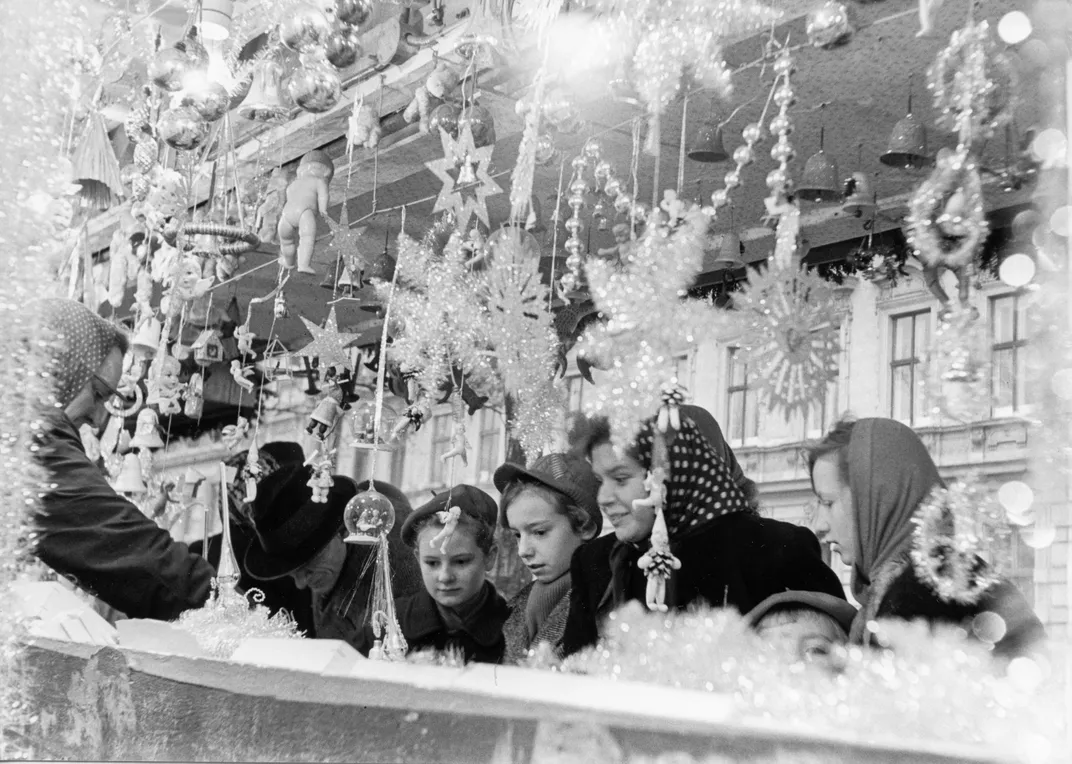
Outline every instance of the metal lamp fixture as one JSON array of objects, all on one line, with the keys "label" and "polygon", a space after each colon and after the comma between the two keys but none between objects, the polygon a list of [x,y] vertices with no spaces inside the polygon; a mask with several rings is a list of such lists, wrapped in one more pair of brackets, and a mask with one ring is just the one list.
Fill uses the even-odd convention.
[{"label": "metal lamp fixture", "polygon": [[885,165],[904,169],[919,169],[930,165],[932,161],[927,150],[927,138],[925,126],[915,118],[912,112],[912,94],[910,85],[907,114],[895,124],[889,139],[887,150],[879,159]]},{"label": "metal lamp fixture", "polygon": [[807,160],[796,194],[803,200],[812,202],[827,203],[839,201],[842,197],[841,187],[838,181],[838,172],[835,160],[824,152],[825,127],[822,127],[820,133],[820,149]]},{"label": "metal lamp fixture", "polygon": [[202,37],[207,40],[223,40],[228,38],[230,34],[233,10],[233,0],[201,0],[201,25],[200,29]]}]

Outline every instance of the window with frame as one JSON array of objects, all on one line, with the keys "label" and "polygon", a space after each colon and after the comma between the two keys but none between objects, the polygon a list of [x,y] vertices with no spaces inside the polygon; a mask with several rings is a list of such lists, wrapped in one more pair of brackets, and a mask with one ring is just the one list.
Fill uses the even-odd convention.
[{"label": "window with frame", "polygon": [[567,378],[568,408],[568,413],[583,413],[583,407],[586,381],[580,374]]},{"label": "window with frame", "polygon": [[911,426],[924,418],[926,405],[921,387],[923,370],[923,358],[930,344],[931,330],[931,312],[930,309],[891,317],[890,386],[890,416]]},{"label": "window with frame", "polygon": [[503,429],[503,421],[499,412],[485,407],[480,412],[479,446],[478,463],[478,482],[489,482],[495,470],[501,463],[501,449]]},{"label": "window with frame", "polygon": [[758,436],[759,424],[759,415],[758,398],[755,389],[749,387],[748,368],[738,347],[728,347],[727,355],[727,434],[732,444],[742,444],[747,440]]},{"label": "window with frame", "polygon": [[446,481],[445,471],[447,467],[442,458],[450,449],[453,429],[451,415],[447,413],[433,415],[431,423],[432,437],[429,482],[432,487],[445,485]]},{"label": "window with frame", "polygon": [[824,433],[833,423],[832,419],[836,416],[839,389],[837,377],[828,383],[825,393],[820,400],[815,402],[809,407],[805,421],[805,433]]},{"label": "window with frame", "polygon": [[1020,293],[1013,293],[990,298],[990,333],[992,414],[1012,413],[1022,409],[1026,402],[1026,313]]},{"label": "window with frame", "polygon": [[675,356],[672,361],[674,368],[674,374],[678,381],[678,384],[683,387],[689,392],[693,392],[693,384],[691,358],[688,352],[680,355]]}]

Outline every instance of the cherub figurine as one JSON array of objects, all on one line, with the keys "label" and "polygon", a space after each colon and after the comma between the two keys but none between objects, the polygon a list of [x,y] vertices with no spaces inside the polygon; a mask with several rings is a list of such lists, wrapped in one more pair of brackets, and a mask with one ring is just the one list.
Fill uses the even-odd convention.
[{"label": "cherub figurine", "polygon": [[236,327],[234,335],[238,352],[243,356],[252,356],[254,353],[252,344],[256,336],[245,323]]},{"label": "cherub figurine", "polygon": [[468,451],[470,446],[466,436],[466,431],[464,419],[464,405],[459,394],[452,399],[453,417],[453,431],[451,441],[451,448],[441,456],[442,463],[446,463],[454,457],[460,457],[464,466],[468,466]]},{"label": "cherub figurine", "polygon": [[668,533],[661,505],[657,511],[650,538],[651,547],[638,561],[638,565],[645,573],[647,578],[646,591],[646,603],[649,610],[663,612],[667,611],[669,607],[665,604],[666,584],[672,571],[680,569],[682,563],[670,551]]},{"label": "cherub figurine", "polygon": [[332,451],[325,452],[318,448],[306,461],[304,465],[312,467],[312,474],[306,485],[312,489],[312,501],[318,503],[327,503],[329,492],[333,484],[333,479],[331,474],[332,460]]},{"label": "cherub figurine", "polygon": [[616,243],[610,247],[597,249],[596,255],[601,258],[613,261],[617,264],[622,264],[631,258],[635,250],[635,244],[632,239],[628,224],[624,223],[618,223],[611,229]]},{"label": "cherub figurine", "polygon": [[236,384],[247,392],[252,392],[254,388],[255,384],[250,378],[254,370],[252,367],[243,367],[241,363],[238,359],[233,359],[230,364],[230,373]]},{"label": "cherub figurine", "polygon": [[222,431],[222,439],[226,447],[230,451],[234,451],[242,440],[249,434],[249,421],[243,417],[239,417],[236,424],[224,427]]},{"label": "cherub figurine", "polygon": [[257,209],[254,224],[254,228],[261,241],[265,243],[276,243],[278,238],[278,224],[283,210],[287,187],[291,180],[290,174],[286,168],[280,167],[272,171],[267,186],[264,197]]},{"label": "cherub figurine", "polygon": [[326,217],[329,198],[329,184],[334,174],[334,166],[330,157],[322,151],[314,150],[307,153],[298,165],[297,177],[287,186],[286,199],[277,228],[280,246],[280,261],[287,268],[294,268],[296,264],[300,273],[316,273],[311,264],[316,234],[318,215]]},{"label": "cherub figurine", "polygon": [[378,145],[382,131],[379,118],[375,111],[369,106],[363,103],[363,99],[355,102],[348,122],[347,135],[347,152],[350,157],[355,146],[362,146],[369,149],[375,149]]}]

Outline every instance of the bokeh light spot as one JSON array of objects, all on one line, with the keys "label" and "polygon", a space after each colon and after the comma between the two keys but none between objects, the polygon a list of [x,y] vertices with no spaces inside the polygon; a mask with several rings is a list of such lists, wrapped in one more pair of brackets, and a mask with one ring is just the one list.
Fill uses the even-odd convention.
[{"label": "bokeh light spot", "polygon": [[1037,550],[1046,548],[1053,544],[1056,537],[1056,529],[1051,526],[1038,527],[1037,525],[1032,527],[1021,529],[1020,534],[1022,539],[1027,546]]},{"label": "bokeh light spot", "polygon": [[1033,490],[1027,484],[1021,481],[1007,481],[998,489],[998,500],[1009,515],[1022,515],[1030,509],[1034,500]]},{"label": "bokeh light spot", "polygon": [[1031,22],[1027,15],[1020,11],[1014,11],[1005,14],[998,23],[997,30],[1000,37],[1004,42],[1010,45],[1016,45],[1027,39],[1033,32]]},{"label": "bokeh light spot", "polygon": [[1052,232],[1063,237],[1068,237],[1071,229],[1072,231],[1072,207],[1066,205],[1055,210],[1050,219],[1050,227]]},{"label": "bokeh light spot", "polygon": [[991,645],[995,644],[1001,640],[1007,632],[1007,627],[1003,618],[995,612],[989,611],[984,611],[973,618],[971,626],[972,632],[976,638]]},{"label": "bokeh light spot", "polygon": [[1072,400],[1072,368],[1058,370],[1051,379],[1051,388],[1054,394],[1064,400]]},{"label": "bokeh light spot", "polygon": [[1054,128],[1048,128],[1038,133],[1031,144],[1031,150],[1035,157],[1045,163],[1055,163],[1062,159],[1067,151],[1067,138],[1061,130]]},{"label": "bokeh light spot", "polygon": [[999,270],[999,277],[1006,284],[1013,287],[1020,287],[1025,286],[1033,280],[1036,270],[1034,260],[1028,255],[1021,253],[1017,253],[1008,256],[1001,263]]}]

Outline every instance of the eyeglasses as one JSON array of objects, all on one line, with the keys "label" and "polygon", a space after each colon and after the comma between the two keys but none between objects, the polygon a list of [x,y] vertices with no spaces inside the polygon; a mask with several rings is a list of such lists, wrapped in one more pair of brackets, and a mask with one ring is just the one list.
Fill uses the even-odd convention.
[{"label": "eyeglasses", "polygon": [[119,391],[109,383],[97,374],[93,374],[90,380],[94,395],[98,400],[105,401],[109,401],[117,397],[121,397]]}]

